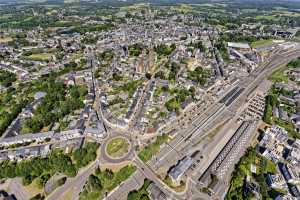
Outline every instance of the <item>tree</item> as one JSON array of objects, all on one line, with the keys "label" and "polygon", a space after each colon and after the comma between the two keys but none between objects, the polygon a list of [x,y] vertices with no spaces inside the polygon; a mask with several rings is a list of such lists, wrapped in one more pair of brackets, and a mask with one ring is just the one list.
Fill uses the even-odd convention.
[{"label": "tree", "polygon": [[64,177],[60,179],[57,181],[58,186],[59,185],[60,186],[64,184],[65,184],[65,183],[67,179],[67,177]]},{"label": "tree", "polygon": [[114,174],[111,169],[105,169],[104,173],[104,177],[107,179],[112,179],[114,175]]},{"label": "tree", "polygon": [[151,74],[150,73],[146,73],[145,76],[149,81],[151,78]]},{"label": "tree", "polygon": [[45,196],[40,194],[38,194],[36,195],[29,200],[44,200],[45,198]]},{"label": "tree", "polygon": [[103,187],[102,186],[100,179],[96,176],[92,174],[92,175],[89,176],[89,180],[87,181],[89,181],[89,185],[90,185],[92,190],[102,190]]}]

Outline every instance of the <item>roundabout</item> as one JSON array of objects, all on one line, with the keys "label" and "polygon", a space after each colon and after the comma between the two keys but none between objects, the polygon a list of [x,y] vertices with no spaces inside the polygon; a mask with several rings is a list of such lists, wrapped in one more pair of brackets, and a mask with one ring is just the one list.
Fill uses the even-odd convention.
[{"label": "roundabout", "polygon": [[125,156],[129,151],[131,146],[129,142],[126,138],[119,136],[120,137],[116,137],[109,140],[106,145],[106,153],[109,157],[114,158],[121,158]]},{"label": "roundabout", "polygon": [[101,146],[101,156],[103,160],[106,163],[110,163],[115,164],[131,160],[131,156],[133,155],[133,146],[131,143],[130,137],[128,135],[124,134],[112,134]]}]

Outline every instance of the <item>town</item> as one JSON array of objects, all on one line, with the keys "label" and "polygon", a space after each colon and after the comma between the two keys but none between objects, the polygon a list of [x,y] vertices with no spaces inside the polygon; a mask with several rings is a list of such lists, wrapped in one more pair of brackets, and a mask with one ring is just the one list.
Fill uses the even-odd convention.
[{"label": "town", "polygon": [[231,199],[262,199],[291,200],[300,198],[300,20],[299,14],[300,2],[289,2],[273,1],[269,3],[240,1],[203,3],[160,2],[98,1],[5,1],[0,7],[0,199],[37,200],[41,199],[54,200],[92,200],[96,199],[117,200],[151,199],[156,200]]}]

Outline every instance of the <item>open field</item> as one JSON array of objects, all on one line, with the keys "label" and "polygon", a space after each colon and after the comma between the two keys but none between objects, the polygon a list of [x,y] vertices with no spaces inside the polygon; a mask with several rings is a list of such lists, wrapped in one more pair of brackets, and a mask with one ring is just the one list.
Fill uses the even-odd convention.
[{"label": "open field", "polygon": [[254,18],[258,20],[264,20],[262,19],[269,20],[276,20],[280,19],[276,16],[272,15],[259,15]]},{"label": "open field", "polygon": [[257,12],[257,9],[253,9],[255,8],[251,9],[250,8],[248,9],[242,9],[242,12],[245,13],[250,13]]},{"label": "open field", "polygon": [[193,10],[193,7],[189,5],[185,4],[180,4],[180,5],[172,7],[171,8],[172,10],[176,10],[176,11],[185,13],[190,12]]},{"label": "open field", "polygon": [[33,54],[29,56],[25,57],[29,60],[40,61],[49,61],[51,58],[52,54],[48,53],[41,53],[37,54]]},{"label": "open field", "polygon": [[264,46],[270,45],[274,43],[275,42],[271,39],[267,40],[259,40],[251,43],[251,47],[254,48],[258,48]]}]

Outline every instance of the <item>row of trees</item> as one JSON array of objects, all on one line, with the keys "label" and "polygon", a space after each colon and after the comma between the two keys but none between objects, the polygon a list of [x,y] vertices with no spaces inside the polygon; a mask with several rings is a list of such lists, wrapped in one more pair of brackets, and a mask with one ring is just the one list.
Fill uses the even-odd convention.
[{"label": "row of trees", "polygon": [[8,87],[12,85],[12,83],[16,81],[17,79],[15,74],[7,71],[1,70],[0,71],[0,85],[5,86],[3,87]]},{"label": "row of trees", "polygon": [[266,96],[265,101],[265,108],[264,110],[263,121],[269,124],[273,123],[272,122],[272,114],[273,108],[275,105],[276,107],[278,102],[277,100],[277,96],[273,95],[274,94],[270,94]]},{"label": "row of trees", "polygon": [[168,142],[169,138],[170,137],[166,134],[164,134],[160,136],[157,136],[155,141],[152,143],[148,145],[143,149],[139,152],[138,156],[142,161],[146,162],[151,159],[154,155],[158,153],[160,149],[160,146],[164,143]]}]

